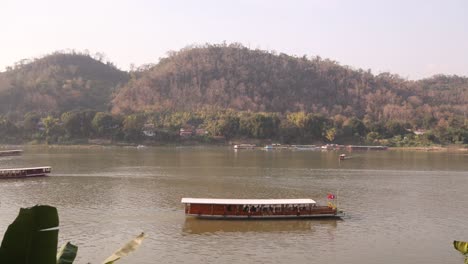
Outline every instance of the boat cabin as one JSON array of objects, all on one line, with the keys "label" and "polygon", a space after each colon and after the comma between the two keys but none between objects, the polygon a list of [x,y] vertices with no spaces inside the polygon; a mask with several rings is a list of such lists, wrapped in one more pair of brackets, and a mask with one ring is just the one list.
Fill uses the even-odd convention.
[{"label": "boat cabin", "polygon": [[338,216],[336,207],[332,206],[318,206],[315,201],[311,199],[221,199],[199,198],[182,198],[181,203],[185,204],[185,214],[191,216],[203,218],[299,218],[322,217]]}]

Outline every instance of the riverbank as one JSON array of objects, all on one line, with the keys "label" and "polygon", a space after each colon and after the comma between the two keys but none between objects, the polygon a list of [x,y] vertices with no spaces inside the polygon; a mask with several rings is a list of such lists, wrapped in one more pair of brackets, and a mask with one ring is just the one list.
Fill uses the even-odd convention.
[{"label": "riverbank", "polygon": [[[139,149],[150,147],[232,147],[235,145],[231,142],[219,143],[207,143],[195,142],[191,142],[167,143],[161,144],[163,143],[154,144],[154,142],[147,144],[143,143],[143,144],[119,142],[112,143],[108,142],[104,144],[95,143],[71,144],[45,144],[41,143],[29,144],[13,144],[15,145],[4,144],[0,145],[0,149],[5,149],[38,148],[46,147],[49,148],[66,148],[81,149],[104,148],[116,147],[129,148],[141,148]],[[468,153],[468,147],[464,145],[452,145],[448,146],[441,146],[419,147],[389,147],[388,150],[393,151],[412,151],[435,152],[464,152]],[[262,147],[259,143],[257,146]]]},{"label": "riverbank", "polygon": [[411,151],[415,151],[436,152],[467,152],[468,154],[468,149],[466,146],[462,145],[452,145],[448,146],[442,146],[422,147],[390,147],[389,150],[397,150],[402,151],[400,150]]}]

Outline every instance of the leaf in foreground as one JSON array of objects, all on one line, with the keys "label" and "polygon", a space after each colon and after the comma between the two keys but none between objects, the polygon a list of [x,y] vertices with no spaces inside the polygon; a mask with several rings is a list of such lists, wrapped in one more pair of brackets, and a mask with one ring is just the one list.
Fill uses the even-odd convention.
[{"label": "leaf in foreground", "polygon": [[468,242],[460,241],[454,241],[453,243],[456,250],[457,250],[463,254],[464,255],[468,254]]},{"label": "leaf in foreground", "polygon": [[136,250],[140,245],[146,236],[143,232],[134,239],[130,241],[125,245],[121,248],[115,252],[102,263],[104,264],[111,264],[118,260],[122,257],[126,256],[130,253]]},{"label": "leaf in foreground", "polygon": [[468,264],[468,242],[460,241],[454,241],[453,243],[456,250],[457,250],[465,256],[465,260],[464,263],[467,264]]},{"label": "leaf in foreground", "polygon": [[78,247],[74,245],[69,242],[66,243],[59,251],[57,255],[57,264],[72,264],[77,254],[78,248]]},{"label": "leaf in foreground", "polygon": [[55,207],[40,205],[29,208],[21,208],[19,214],[12,224],[7,229],[0,247],[0,263],[31,264],[47,264],[54,263],[56,259],[58,236],[58,230],[59,220],[57,210]]}]

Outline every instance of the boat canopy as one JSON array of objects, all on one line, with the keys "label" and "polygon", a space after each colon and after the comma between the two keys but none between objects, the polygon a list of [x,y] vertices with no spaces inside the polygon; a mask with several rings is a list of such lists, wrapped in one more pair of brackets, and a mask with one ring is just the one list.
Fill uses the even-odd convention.
[{"label": "boat canopy", "polygon": [[182,198],[181,203],[186,204],[207,204],[230,205],[276,205],[297,204],[315,204],[316,202],[311,199],[223,199],[201,198]]}]

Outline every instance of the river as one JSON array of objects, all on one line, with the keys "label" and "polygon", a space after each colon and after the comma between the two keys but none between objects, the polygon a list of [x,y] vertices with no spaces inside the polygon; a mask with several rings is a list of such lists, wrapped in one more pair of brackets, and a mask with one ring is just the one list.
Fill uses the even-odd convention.
[{"label": "river", "polygon": [[[0,157],[0,168],[42,166],[53,166],[52,174],[48,177],[0,181],[0,236],[15,218],[20,208],[41,204],[57,206],[60,217],[60,244],[70,241],[80,247],[76,263],[99,263],[130,239],[143,231],[149,235],[140,249],[118,263],[337,263],[362,264],[389,263],[462,264],[464,259],[453,247],[452,240],[468,240],[468,155],[464,153],[403,151],[375,151],[346,153],[350,159],[339,162],[338,155],[343,152],[235,150],[225,147],[159,147],[138,149],[127,147],[26,147],[23,156]],[[180,201],[182,197],[229,198],[311,198],[323,204],[329,191],[337,195],[339,207],[347,213],[344,219],[244,221],[199,220],[185,217]]]}]

